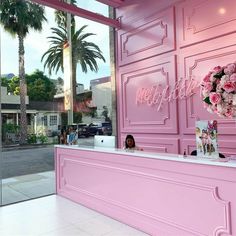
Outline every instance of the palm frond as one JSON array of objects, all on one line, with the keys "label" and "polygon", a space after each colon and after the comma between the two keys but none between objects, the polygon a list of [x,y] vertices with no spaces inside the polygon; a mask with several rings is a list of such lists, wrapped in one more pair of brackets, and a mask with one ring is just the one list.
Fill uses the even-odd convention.
[{"label": "palm frond", "polygon": [[[92,71],[98,72],[98,68],[97,59],[104,61],[105,60],[99,47],[95,44],[86,40],[90,36],[96,35],[92,33],[82,33],[87,26],[88,25],[84,25],[72,35],[72,63],[76,64],[78,63],[81,65],[82,71],[86,73],[88,72],[88,67]],[[52,36],[46,37],[49,39],[50,47],[42,56],[41,61],[45,60],[44,63],[44,68],[48,67],[49,73],[55,70],[56,74],[60,68],[63,72],[63,45],[67,42],[68,38],[67,37],[67,33],[65,27],[60,26],[57,28],[51,28]]]}]

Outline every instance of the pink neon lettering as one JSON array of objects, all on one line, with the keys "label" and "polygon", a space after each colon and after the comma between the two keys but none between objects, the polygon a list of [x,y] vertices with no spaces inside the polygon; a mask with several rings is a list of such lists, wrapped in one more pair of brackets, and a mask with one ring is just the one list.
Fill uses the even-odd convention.
[{"label": "pink neon lettering", "polygon": [[137,105],[146,103],[149,106],[157,106],[157,111],[159,111],[164,103],[165,102],[170,102],[177,99],[183,99],[189,97],[191,97],[194,93],[195,95],[195,89],[200,86],[200,82],[197,81],[192,78],[188,79],[184,79],[182,78],[176,82],[173,87],[173,89],[171,89],[169,85],[165,86],[162,90],[162,86],[159,84],[146,88],[139,88],[136,93],[136,103]]},{"label": "pink neon lettering", "polygon": [[139,88],[136,94],[136,104],[138,105],[140,102],[142,105],[143,101],[144,88]]},{"label": "pink neon lettering", "polygon": [[153,97],[152,104],[154,105],[158,104],[159,101],[161,97],[161,93],[159,92],[160,88],[160,86],[159,85],[155,86],[152,87],[155,87],[155,92]]},{"label": "pink neon lettering", "polygon": [[184,99],[186,96],[186,80],[182,80],[182,79],[181,77],[182,83],[182,87],[181,85],[178,91],[178,93],[179,99]]},{"label": "pink neon lettering", "polygon": [[159,106],[157,107],[157,111],[159,111],[161,109],[162,105],[164,102],[165,101],[169,98],[166,98],[169,87],[168,85],[166,88],[164,88],[162,93],[161,94]]},{"label": "pink neon lettering", "polygon": [[197,81],[192,78],[191,78],[188,84],[188,86],[186,90],[186,96],[189,97],[193,95],[194,94],[195,94],[194,90],[198,87],[200,86],[200,82]]}]

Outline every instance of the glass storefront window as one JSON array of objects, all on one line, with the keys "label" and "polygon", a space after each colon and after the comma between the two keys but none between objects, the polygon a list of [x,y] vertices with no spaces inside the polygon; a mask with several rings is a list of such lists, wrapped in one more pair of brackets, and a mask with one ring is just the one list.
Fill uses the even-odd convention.
[{"label": "glass storefront window", "polygon": [[76,5],[81,8],[95,13],[100,14],[107,17],[109,16],[109,10],[108,6],[95,0],[85,0],[87,1],[76,0]]},{"label": "glass storefront window", "polygon": [[[78,144],[93,146],[94,142],[94,135],[114,135],[114,128],[116,124],[114,103],[112,99],[114,91],[114,77],[111,73],[110,44],[111,46],[109,27],[95,22],[72,16],[71,27],[72,39],[71,43],[72,53],[71,66],[70,95],[73,99],[72,112],[72,122],[68,119],[69,113],[65,106],[65,87],[68,78],[63,69],[63,47],[57,47],[58,51],[55,55],[49,53],[56,44],[65,46],[68,41],[67,34],[68,28],[64,25],[59,25],[54,16],[63,14],[48,7],[43,8],[46,21],[42,19],[42,31],[29,29],[28,33],[23,39],[24,54],[22,54],[24,59],[24,71],[19,72],[19,42],[22,48],[22,43],[17,38],[13,39],[3,26],[4,22],[0,25],[1,35],[1,58],[5,59],[0,63],[1,79],[1,148],[0,152],[2,184],[1,188],[2,194],[1,204],[7,204],[54,193],[55,189],[53,147],[60,142],[60,134],[62,129],[67,131],[70,126],[78,133]],[[88,10],[93,9],[98,13],[108,17],[108,7],[95,1],[79,1],[78,6]],[[24,77],[26,87],[25,100],[26,118],[24,127],[22,121],[23,113],[21,100],[22,90],[20,83]],[[62,35],[58,42],[53,41],[54,36]],[[14,19],[13,23],[17,23],[18,17],[13,14]],[[22,5],[31,3],[23,0]],[[22,144],[22,138],[25,134],[25,138]],[[1,5],[1,12],[4,6]],[[34,187],[29,190],[29,186]]]}]

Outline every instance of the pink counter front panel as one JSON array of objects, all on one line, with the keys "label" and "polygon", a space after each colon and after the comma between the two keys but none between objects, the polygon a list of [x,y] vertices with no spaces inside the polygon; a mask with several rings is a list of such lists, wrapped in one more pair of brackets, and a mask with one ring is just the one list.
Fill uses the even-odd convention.
[{"label": "pink counter front panel", "polygon": [[106,152],[90,150],[59,148],[55,149],[57,181],[57,194],[63,196],[143,231],[151,235],[159,236],[166,235],[172,236],[199,235],[216,236],[236,235],[236,175],[235,168],[221,166],[207,165],[141,157],[137,155],[123,152]]}]

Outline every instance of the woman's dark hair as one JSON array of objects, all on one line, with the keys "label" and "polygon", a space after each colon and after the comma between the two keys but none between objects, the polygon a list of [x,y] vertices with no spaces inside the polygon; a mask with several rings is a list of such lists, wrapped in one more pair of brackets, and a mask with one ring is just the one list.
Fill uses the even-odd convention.
[{"label": "woman's dark hair", "polygon": [[130,148],[127,143],[128,138],[129,139],[132,139],[133,140],[133,144],[132,147],[135,147],[135,141],[133,136],[131,135],[127,135],[125,141],[125,148]]}]

